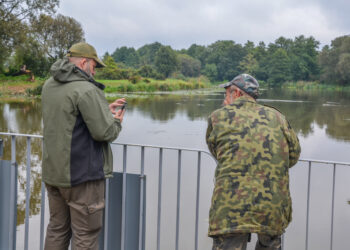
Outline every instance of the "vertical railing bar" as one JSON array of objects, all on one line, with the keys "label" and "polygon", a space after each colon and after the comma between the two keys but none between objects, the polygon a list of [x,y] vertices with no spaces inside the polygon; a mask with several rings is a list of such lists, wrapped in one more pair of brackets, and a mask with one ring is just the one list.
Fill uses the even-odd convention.
[{"label": "vertical railing bar", "polygon": [[109,236],[108,238],[109,232],[109,191],[110,179],[108,178],[105,183],[105,205],[104,230],[104,250],[108,250],[108,242]]},{"label": "vertical railing bar", "polygon": [[24,250],[28,250],[29,230],[29,219],[30,199],[30,190],[31,170],[31,139],[28,135],[27,140],[27,145],[26,172],[26,198],[25,217],[25,231],[24,246]]},{"label": "vertical railing bar", "polygon": [[158,182],[158,209],[157,214],[158,212],[157,219],[157,250],[160,250],[160,236],[161,218],[161,203],[162,185],[162,166],[163,152],[163,148],[160,148],[159,151],[159,173]]},{"label": "vertical railing bar", "polygon": [[284,244],[285,238],[285,234],[282,234],[281,241],[281,250],[284,250]]},{"label": "vertical railing bar", "polygon": [[44,244],[44,229],[45,211],[45,186],[44,182],[41,182],[41,211],[40,228],[40,250],[43,250]]},{"label": "vertical railing bar", "polygon": [[177,200],[176,219],[176,233],[175,246],[175,250],[178,250],[179,244],[179,230],[180,212],[180,202],[181,184],[181,166],[182,168],[181,161],[181,155],[182,151],[180,150],[178,150],[178,167],[177,186]]},{"label": "vertical railing bar", "polygon": [[16,172],[16,136],[12,135],[11,138],[11,181],[10,200],[11,198],[10,205],[10,211],[9,240],[9,244],[10,250],[15,250],[16,248],[16,229],[17,211],[16,190],[17,186],[16,177],[17,170]]},{"label": "vertical railing bar", "polygon": [[309,225],[309,217],[310,199],[310,192],[311,174],[311,161],[309,161],[308,172],[308,181],[307,198],[307,207],[306,224],[306,234],[305,245],[305,249],[308,250],[308,243]]},{"label": "vertical railing bar", "polygon": [[332,192],[332,209],[331,226],[331,235],[330,246],[330,250],[334,249],[333,248],[333,238],[334,222],[334,214],[335,198],[335,186],[336,170],[336,164],[334,164],[333,167],[333,175]]},{"label": "vertical railing bar", "polygon": [[197,183],[196,200],[196,213],[195,230],[195,248],[193,249],[197,250],[198,248],[198,232],[199,214],[199,204],[200,188],[200,184],[201,166],[201,153],[199,150],[198,154],[198,158],[197,175]]},{"label": "vertical railing bar", "polygon": [[126,184],[126,177],[127,159],[127,145],[124,145],[123,148],[123,177],[122,175],[123,180],[122,199],[122,221],[121,225],[122,229],[121,232],[121,250],[125,250],[125,245],[126,227],[126,194],[127,190],[126,189],[127,185]]},{"label": "vertical railing bar", "polygon": [[140,205],[139,224],[139,250],[143,250],[143,233],[144,224],[143,226],[144,218],[144,176],[144,152],[145,148],[143,145],[141,148],[141,160],[140,179]]},{"label": "vertical railing bar", "polygon": [[[41,185],[41,204],[40,217],[41,215],[40,222],[40,250],[43,250],[44,246],[44,232],[45,212],[45,184],[42,180]],[[41,141],[42,157],[43,155],[43,138]]]}]

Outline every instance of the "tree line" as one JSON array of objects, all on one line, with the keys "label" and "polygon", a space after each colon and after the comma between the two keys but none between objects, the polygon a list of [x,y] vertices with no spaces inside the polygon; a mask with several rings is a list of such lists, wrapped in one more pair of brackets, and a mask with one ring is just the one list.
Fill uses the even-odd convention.
[{"label": "tree line", "polygon": [[[350,85],[350,36],[343,36],[335,38],[330,44],[320,49],[320,42],[311,36],[307,37],[301,35],[293,39],[281,37],[268,44],[260,41],[257,45],[250,41],[242,45],[230,40],[223,40],[217,41],[207,46],[194,44],[187,49],[176,50],[158,42],[147,44],[137,49],[125,46],[117,48],[111,55],[106,52],[103,58],[108,67],[98,71],[97,78],[104,79],[128,79],[136,83],[141,77],[148,78],[164,79],[170,77],[184,79],[190,77],[206,76],[211,82],[220,82],[231,79],[238,74],[244,72],[252,75],[262,82],[274,86],[280,86],[285,82],[312,81],[333,85]],[[52,63],[59,58],[63,57],[70,46],[75,43],[85,40],[83,27],[74,18],[57,14],[56,9],[60,0],[18,0],[0,1],[0,73],[10,74],[19,70],[23,64],[36,75],[44,77],[48,75],[49,69]]]},{"label": "tree line", "polygon": [[207,77],[213,82],[219,82],[231,79],[235,76],[243,72],[253,75],[261,81],[273,86],[279,86],[286,82],[309,81],[340,85],[350,85],[350,36],[343,36],[335,39],[328,45],[319,50],[320,42],[314,38],[301,35],[292,39],[281,37],[267,45],[263,41],[256,44],[248,40],[243,46],[231,40],[217,41],[207,46],[193,44],[187,49],[175,50],[158,42],[147,44],[137,49],[125,46],[117,48],[110,56],[107,52],[104,56],[104,60],[115,63],[120,68],[127,68],[137,70],[142,76],[149,77],[196,77],[203,75]]}]

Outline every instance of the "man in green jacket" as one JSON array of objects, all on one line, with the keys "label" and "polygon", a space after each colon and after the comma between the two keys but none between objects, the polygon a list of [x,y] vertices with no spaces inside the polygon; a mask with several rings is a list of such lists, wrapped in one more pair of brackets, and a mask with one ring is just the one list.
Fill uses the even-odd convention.
[{"label": "man in green jacket", "polygon": [[109,105],[104,95],[104,85],[94,80],[95,68],[105,66],[97,56],[96,50],[90,45],[86,43],[76,43],[70,49],[66,57],[55,62],[50,69],[51,77],[45,82],[42,92],[42,106],[44,130],[42,174],[42,178],[46,185],[49,200],[50,220],[47,229],[45,244],[45,250],[67,250],[73,234],[72,249],[76,250],[89,249],[93,250],[98,249],[98,236],[102,226],[102,220],[104,204],[105,178],[112,177],[113,166],[111,149],[109,143],[115,140],[121,130],[121,124],[125,111],[121,109],[115,110],[124,104],[125,99],[119,99]]},{"label": "man in green jacket", "polygon": [[247,74],[240,74],[230,82],[220,85],[226,89],[224,107],[213,112],[209,118],[206,139],[209,150],[218,162],[215,174],[215,183],[209,217],[209,236],[213,238],[213,250],[237,250],[246,249],[251,233],[258,233],[258,239],[255,249],[281,249],[281,236],[291,220],[292,209],[289,188],[289,168],[296,164],[300,154],[300,147],[298,138],[284,116],[274,108],[258,104],[256,100],[259,94],[259,85],[256,79]]}]

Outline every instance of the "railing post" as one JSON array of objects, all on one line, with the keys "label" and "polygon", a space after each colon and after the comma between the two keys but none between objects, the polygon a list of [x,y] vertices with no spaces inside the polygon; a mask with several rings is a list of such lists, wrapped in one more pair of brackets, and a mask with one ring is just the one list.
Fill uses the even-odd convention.
[{"label": "railing post", "polygon": [[310,199],[310,191],[311,173],[311,161],[309,161],[308,172],[308,181],[307,198],[307,206],[306,223],[306,233],[305,246],[305,250],[308,250],[308,242],[309,224],[309,217]]},{"label": "railing post", "polygon": [[197,250],[198,248],[198,232],[199,214],[199,201],[200,191],[200,187],[201,163],[201,153],[202,152],[198,151],[198,158],[197,175],[197,183],[196,200],[196,212],[195,229],[195,248],[193,249]]},{"label": "railing post", "polygon": [[[45,213],[45,184],[42,180],[41,185],[41,207],[40,214],[41,212],[40,225],[40,250],[43,250],[44,248],[44,231]],[[42,150],[42,157],[43,155],[43,140],[41,140]]]},{"label": "railing post", "polygon": [[16,250],[16,232],[17,210],[17,202],[16,198],[17,182],[17,174],[16,153],[16,136],[12,134],[11,139],[11,178],[11,188],[10,193],[11,191],[10,200],[10,223],[9,227],[10,231],[9,233],[10,237],[10,250]]},{"label": "railing post", "polygon": [[143,145],[141,148],[141,164],[140,187],[140,206],[139,225],[139,250],[143,250],[144,234],[143,230],[144,228],[144,185],[144,177],[145,179],[144,172],[144,154],[145,148]]},{"label": "railing post", "polygon": [[176,227],[175,246],[175,250],[178,250],[179,248],[179,229],[180,211],[180,202],[181,184],[181,155],[182,151],[180,150],[178,150],[178,167],[177,186],[177,199],[176,218]]},{"label": "railing post", "polygon": [[3,139],[0,138],[0,158],[3,157],[3,147],[4,149],[3,144]]},{"label": "railing post", "polygon": [[45,212],[45,183],[43,182],[41,182],[41,211],[40,228],[40,250],[43,250],[44,246],[44,230]]},{"label": "railing post", "polygon": [[160,148],[159,151],[159,165],[158,190],[158,206],[157,225],[157,250],[160,250],[160,236],[161,218],[161,209],[162,183],[162,171],[163,153],[163,148]]},{"label": "railing post", "polygon": [[127,179],[126,177],[127,159],[127,145],[124,145],[123,148],[123,174],[122,179],[123,177],[122,200],[122,214],[121,229],[122,227],[121,236],[121,250],[125,250],[125,246],[126,226],[126,191],[127,186],[126,183]]},{"label": "railing post", "polygon": [[104,223],[104,250],[108,250],[108,243],[109,225],[109,190],[110,180],[108,177],[105,182],[105,206]]},{"label": "railing post", "polygon": [[333,238],[334,222],[334,212],[335,196],[335,186],[336,170],[336,164],[333,164],[333,175],[332,192],[332,208],[331,225],[331,233],[330,250],[334,249],[333,248]]},{"label": "railing post", "polygon": [[31,170],[31,138],[29,137],[27,137],[27,153],[26,179],[26,199],[25,218],[25,233],[24,246],[24,250],[28,250],[29,230],[29,220],[30,200],[30,194]]}]

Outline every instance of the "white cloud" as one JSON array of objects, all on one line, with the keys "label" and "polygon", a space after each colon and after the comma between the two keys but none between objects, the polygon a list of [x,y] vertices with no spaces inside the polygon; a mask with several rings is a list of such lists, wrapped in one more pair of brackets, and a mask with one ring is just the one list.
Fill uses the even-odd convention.
[{"label": "white cloud", "polygon": [[[256,42],[263,41],[268,44],[281,36],[292,38],[299,35],[311,36],[320,41],[322,45],[329,44],[335,37],[346,34],[349,30],[349,26],[339,24],[343,20],[335,15],[335,10],[341,9],[340,13],[346,13],[340,0],[331,3],[332,7],[328,10],[327,2],[323,0],[296,1],[288,0],[271,1],[255,0],[248,1],[238,0],[154,0],[102,0],[98,1],[88,0],[78,0],[72,1],[62,0],[59,12],[64,15],[72,16],[82,24],[86,34],[87,41],[96,47],[100,55],[107,51],[112,52],[118,47],[122,46],[137,47],[157,41],[170,46],[176,49],[187,48],[192,44],[208,45],[218,40],[232,40],[242,44],[249,40]],[[339,3],[338,9],[333,4]],[[349,3],[345,8],[350,9]]]}]

